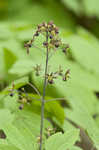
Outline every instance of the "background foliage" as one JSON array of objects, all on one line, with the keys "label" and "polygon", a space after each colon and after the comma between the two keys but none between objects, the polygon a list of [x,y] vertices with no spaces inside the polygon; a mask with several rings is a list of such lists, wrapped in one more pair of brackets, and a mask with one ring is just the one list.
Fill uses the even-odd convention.
[{"label": "background foliage", "polygon": [[[0,0],[0,150],[37,150],[38,148],[37,137],[39,136],[40,124],[40,109],[41,105],[40,102],[35,100],[35,99],[39,98],[33,90],[28,84],[30,80],[39,90],[42,94],[43,80],[42,76],[36,77],[32,67],[42,63],[42,68],[44,68],[44,54],[35,47],[31,49],[29,57],[27,55],[24,46],[24,42],[30,40],[37,24],[46,21],[53,20],[60,29],[60,35],[63,41],[70,45],[70,51],[67,57],[62,54],[58,51],[50,59],[49,65],[52,70],[56,70],[60,63],[65,70],[70,68],[70,78],[67,82],[63,82],[59,79],[55,80],[55,84],[47,87],[46,99],[64,97],[66,101],[53,101],[45,103],[45,115],[44,138],[44,146],[46,150],[62,150],[66,149],[73,150],[78,150],[82,149],[87,150],[99,149],[99,29],[99,0],[26,0],[19,1],[15,0]],[[26,105],[21,112],[18,108],[20,103],[17,103],[18,97],[17,93],[12,97],[9,96],[9,90],[12,86],[13,80],[15,85],[16,90],[24,87],[27,93],[30,95],[31,99],[34,98],[31,105]],[[56,133],[47,139],[45,135],[47,127],[56,128]],[[37,41],[39,47],[42,38]]]}]

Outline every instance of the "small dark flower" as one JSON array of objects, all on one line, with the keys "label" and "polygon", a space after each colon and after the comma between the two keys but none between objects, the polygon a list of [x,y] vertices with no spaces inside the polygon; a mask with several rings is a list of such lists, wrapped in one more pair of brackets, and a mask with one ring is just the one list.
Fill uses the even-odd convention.
[{"label": "small dark flower", "polygon": [[54,37],[51,35],[48,37],[51,39]]},{"label": "small dark flower", "polygon": [[70,76],[69,77],[70,72],[69,68],[65,73],[65,75],[63,77],[63,81],[67,81],[67,80]]},{"label": "small dark flower", "polygon": [[26,48],[27,52],[28,55],[29,53],[29,48],[33,47],[32,46],[32,43],[25,43],[24,46]]},{"label": "small dark flower", "polygon": [[22,100],[23,96],[22,98],[22,95],[19,95],[19,100]]},{"label": "small dark flower", "polygon": [[22,110],[24,106],[22,103],[19,107],[20,110]]},{"label": "small dark flower", "polygon": [[62,52],[65,53],[66,53],[66,48],[63,48]]},{"label": "small dark flower", "polygon": [[67,80],[65,75],[64,77],[63,75],[63,81],[66,81]]},{"label": "small dark flower", "polygon": [[30,49],[32,46],[32,44],[30,43],[25,43],[24,46],[25,48],[29,47]]},{"label": "small dark flower", "polygon": [[47,79],[47,81],[49,84],[53,84],[54,83],[54,79],[58,78],[57,77],[55,73],[51,72],[51,73],[46,75]]},{"label": "small dark flower", "polygon": [[67,43],[66,47],[65,47],[62,49],[63,53],[66,53],[68,48],[69,48],[69,45]]},{"label": "small dark flower", "polygon": [[55,47],[58,48],[59,47],[59,43],[57,43],[59,42],[55,43]]},{"label": "small dark flower", "polygon": [[8,94],[12,97],[14,96],[14,93],[12,93]]},{"label": "small dark flower", "polygon": [[49,85],[50,84],[53,84],[54,83],[53,78],[52,80],[48,80]]},{"label": "small dark flower", "polygon": [[43,42],[43,45],[47,47],[48,46],[48,42]]},{"label": "small dark flower", "polygon": [[5,130],[0,129],[0,139],[6,139],[7,137],[4,131]]},{"label": "small dark flower", "polygon": [[24,47],[27,48],[27,43],[26,44],[25,42]]},{"label": "small dark flower", "polygon": [[32,44],[29,43],[28,46],[30,49],[32,46]]}]

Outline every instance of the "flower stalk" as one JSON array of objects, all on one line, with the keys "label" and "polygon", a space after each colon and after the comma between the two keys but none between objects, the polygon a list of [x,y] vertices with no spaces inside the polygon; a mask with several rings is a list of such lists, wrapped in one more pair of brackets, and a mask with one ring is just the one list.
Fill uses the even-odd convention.
[{"label": "flower stalk", "polygon": [[[40,132],[40,150],[42,150],[42,146],[43,142],[42,144],[43,139],[42,141],[43,132],[44,120],[44,111],[45,97],[46,89],[47,81],[46,74],[47,76],[48,64],[48,45],[46,47],[46,60],[45,73],[44,82],[43,89],[43,93],[41,105],[41,119]],[[48,43],[48,29],[46,32],[46,42]]]}]

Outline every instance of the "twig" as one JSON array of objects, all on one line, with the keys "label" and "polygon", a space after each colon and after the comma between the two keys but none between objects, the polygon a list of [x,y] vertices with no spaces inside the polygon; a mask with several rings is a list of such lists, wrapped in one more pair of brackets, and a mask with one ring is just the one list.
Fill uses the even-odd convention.
[{"label": "twig", "polygon": [[57,98],[53,99],[45,100],[45,104],[47,102],[54,101],[58,101],[65,100],[65,98]]},{"label": "twig", "polygon": [[37,94],[41,97],[41,95],[37,88],[32,84],[30,83],[27,84],[29,85],[35,90]]}]

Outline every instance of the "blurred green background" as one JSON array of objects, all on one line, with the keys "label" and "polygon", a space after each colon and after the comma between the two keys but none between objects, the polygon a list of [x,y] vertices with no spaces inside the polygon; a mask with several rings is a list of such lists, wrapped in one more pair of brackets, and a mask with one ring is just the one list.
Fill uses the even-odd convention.
[{"label": "blurred green background", "polygon": [[[42,59],[43,56],[38,53],[40,55],[36,56],[37,53],[36,50],[32,51],[28,57],[26,51],[24,47],[24,42],[30,40],[37,24],[44,21],[48,21],[53,20],[56,25],[60,28],[60,33],[62,40],[70,45],[70,51],[67,58],[60,54],[54,57],[54,61],[50,63],[52,63],[52,67],[57,64],[58,65],[62,63],[63,68],[70,68],[71,72],[71,77],[69,81],[63,86],[61,82],[55,84],[55,92],[53,88],[48,88],[47,96],[56,97],[61,97],[65,96],[67,102],[72,109],[66,109],[66,114],[70,120],[83,127],[87,132],[89,136],[97,148],[99,148],[99,0],[19,0],[0,0],[0,89],[1,91],[14,80],[19,78],[23,76],[27,76],[28,73],[34,70],[31,70],[32,66],[33,66],[32,61],[35,64]],[[42,92],[42,83],[37,78],[33,76],[33,82]]]}]

